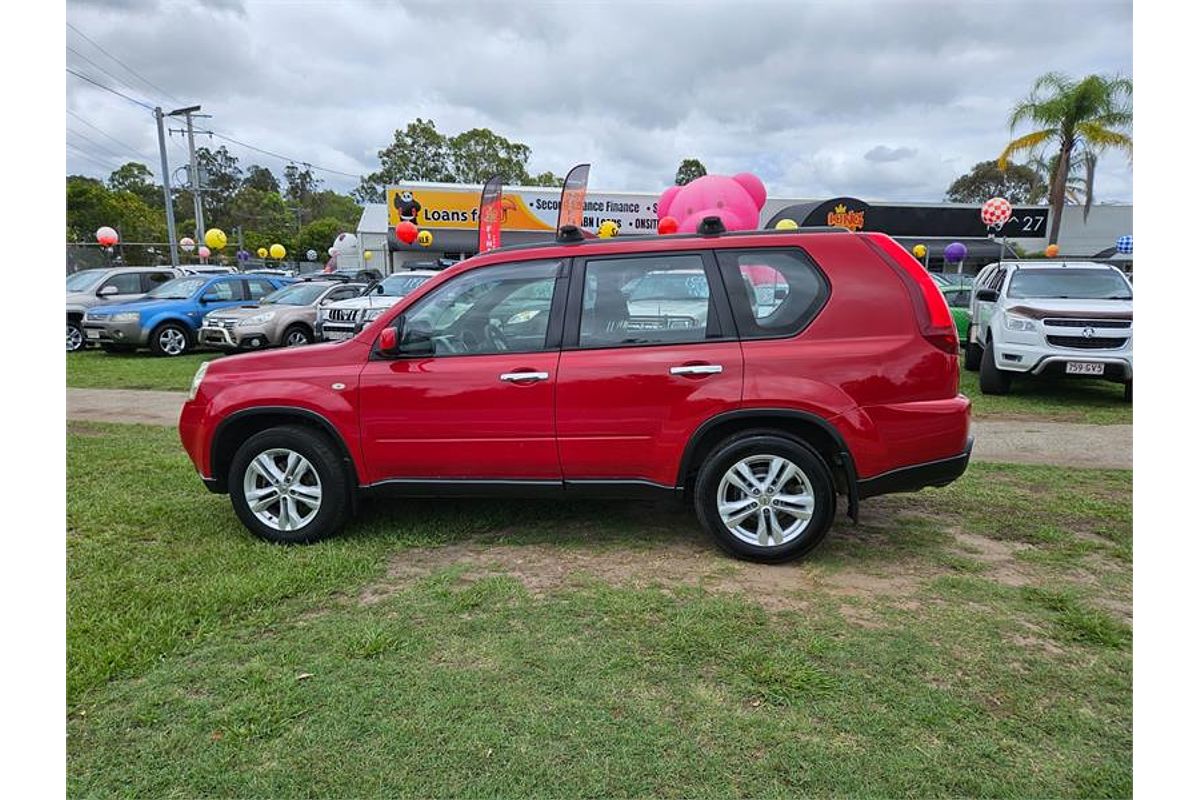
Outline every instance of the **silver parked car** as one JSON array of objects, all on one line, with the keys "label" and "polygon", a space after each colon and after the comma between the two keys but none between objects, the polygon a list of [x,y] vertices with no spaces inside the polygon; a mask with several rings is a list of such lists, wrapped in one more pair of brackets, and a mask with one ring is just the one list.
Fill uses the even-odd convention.
[{"label": "silver parked car", "polygon": [[298,346],[315,341],[315,326],[319,309],[336,302],[358,296],[367,285],[336,280],[306,280],[286,286],[262,298],[257,304],[216,310],[205,316],[199,335],[199,343],[226,349],[257,349],[269,346]]},{"label": "silver parked car", "polygon": [[316,332],[318,340],[331,341],[340,341],[351,338],[367,325],[426,281],[438,274],[439,270],[413,269],[391,274],[378,283],[371,285],[361,296],[329,305],[320,311]]},{"label": "silver parked car", "polygon": [[179,271],[168,267],[114,267],[83,270],[68,276],[66,282],[67,342],[67,352],[74,352],[84,349],[86,342],[82,327],[83,315],[91,308],[105,303],[129,301],[141,297],[152,289],[179,276]]}]

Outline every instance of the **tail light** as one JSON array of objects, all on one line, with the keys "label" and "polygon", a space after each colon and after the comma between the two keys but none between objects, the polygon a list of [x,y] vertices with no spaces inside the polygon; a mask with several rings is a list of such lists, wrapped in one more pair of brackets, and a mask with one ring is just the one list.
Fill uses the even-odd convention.
[{"label": "tail light", "polygon": [[868,243],[898,275],[908,290],[917,314],[920,331],[923,337],[940,350],[955,355],[959,353],[959,342],[956,327],[945,297],[922,264],[908,251],[888,235],[875,232],[864,233]]}]

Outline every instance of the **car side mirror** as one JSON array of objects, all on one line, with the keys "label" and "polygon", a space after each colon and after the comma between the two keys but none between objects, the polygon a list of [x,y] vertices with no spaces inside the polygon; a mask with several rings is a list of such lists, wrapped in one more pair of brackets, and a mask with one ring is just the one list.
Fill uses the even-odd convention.
[{"label": "car side mirror", "polygon": [[218,301],[218,297],[215,295],[209,295],[207,294],[200,297],[198,301],[202,304],[206,304]]},{"label": "car side mirror", "polygon": [[998,290],[986,288],[977,291],[975,296],[977,301],[984,302],[996,302],[999,297]]},{"label": "car side mirror", "polygon": [[405,356],[432,356],[435,352],[435,346],[433,341],[432,330],[427,323],[423,324],[410,324],[405,320],[404,315],[400,315],[395,326],[398,334],[398,343],[397,354]]},{"label": "car side mirror", "polygon": [[108,285],[101,288],[97,293],[97,297],[105,297],[115,295],[119,293],[118,287],[112,285]]}]

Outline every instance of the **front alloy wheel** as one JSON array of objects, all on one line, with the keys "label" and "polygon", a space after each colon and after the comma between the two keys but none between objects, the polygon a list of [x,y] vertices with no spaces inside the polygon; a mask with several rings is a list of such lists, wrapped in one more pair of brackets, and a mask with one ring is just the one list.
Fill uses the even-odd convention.
[{"label": "front alloy wheel", "polygon": [[83,333],[80,327],[77,323],[67,322],[67,329],[66,348],[67,352],[76,352],[84,348],[84,338]]},{"label": "front alloy wheel", "polygon": [[250,510],[261,523],[278,531],[286,533],[300,529],[311,523],[321,508],[322,488],[320,479],[312,464],[297,452],[284,448],[273,448],[258,455],[250,463],[243,480],[243,493]]},{"label": "front alloy wheel", "polygon": [[156,355],[172,357],[181,355],[189,349],[189,340],[187,332],[177,324],[168,323],[160,326],[154,330],[151,336],[150,345],[152,352]]}]

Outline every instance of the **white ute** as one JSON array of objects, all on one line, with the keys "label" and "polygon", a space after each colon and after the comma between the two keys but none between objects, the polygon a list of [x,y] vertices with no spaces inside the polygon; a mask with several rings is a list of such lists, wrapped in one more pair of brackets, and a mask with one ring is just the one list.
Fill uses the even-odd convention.
[{"label": "white ute", "polygon": [[984,394],[1007,394],[1013,375],[1090,377],[1125,383],[1125,399],[1132,400],[1132,285],[1120,269],[1107,265],[1088,262],[1008,262],[988,264],[975,279],[970,304],[971,317],[965,361],[966,369],[980,371],[980,388]]}]

